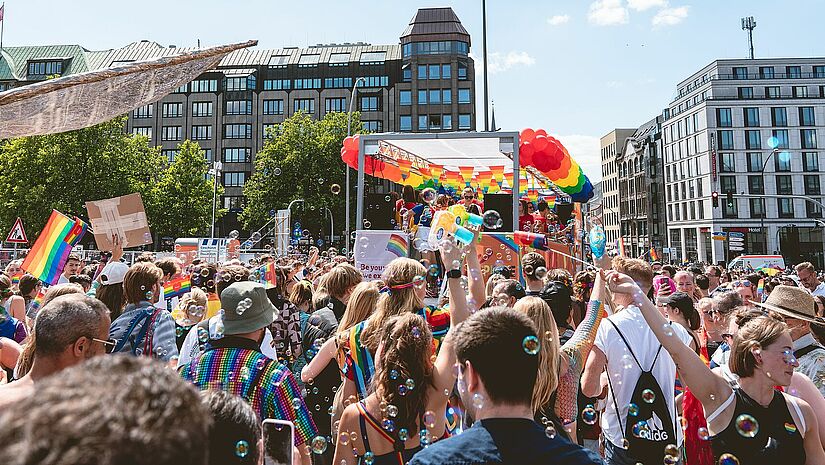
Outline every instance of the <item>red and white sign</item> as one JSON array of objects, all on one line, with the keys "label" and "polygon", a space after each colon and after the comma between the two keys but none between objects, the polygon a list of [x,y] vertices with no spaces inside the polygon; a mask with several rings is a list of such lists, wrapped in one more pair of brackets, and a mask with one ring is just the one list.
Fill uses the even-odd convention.
[{"label": "red and white sign", "polygon": [[21,218],[18,217],[15,222],[13,227],[9,233],[5,241],[11,243],[27,244],[28,242],[23,226]]}]

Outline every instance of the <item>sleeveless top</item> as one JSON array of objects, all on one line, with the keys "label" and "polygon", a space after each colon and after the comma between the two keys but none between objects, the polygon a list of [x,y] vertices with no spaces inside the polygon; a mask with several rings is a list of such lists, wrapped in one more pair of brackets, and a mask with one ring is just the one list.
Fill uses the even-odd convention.
[{"label": "sleeveless top", "polygon": [[[365,457],[369,452],[371,455],[366,425],[368,423],[375,430],[386,440],[393,443],[395,442],[395,438],[387,433],[380,424],[366,409],[362,401],[356,404],[359,415],[360,430],[366,452],[363,456],[358,457],[359,464],[372,465],[404,465],[408,463],[416,453],[423,449],[423,446],[419,445],[413,448],[388,453],[380,455],[372,455],[372,461]],[[411,432],[411,436],[417,434],[417,432]]]},{"label": "sleeveless top", "polygon": [[[735,456],[741,464],[756,465],[766,465],[780,463],[784,465],[805,465],[806,457],[803,445],[803,435],[806,429],[803,416],[795,399],[791,396],[789,400],[800,419],[801,426],[796,424],[790,412],[784,395],[776,390],[768,407],[764,407],[751,398],[742,389],[735,389],[730,397],[714,412],[706,418],[709,423],[734,401],[735,409],[730,424],[721,432],[711,438],[714,456],[714,460],[718,461],[723,454],[730,454]],[[743,421],[742,415],[750,415],[757,423],[749,425],[750,421]]]}]

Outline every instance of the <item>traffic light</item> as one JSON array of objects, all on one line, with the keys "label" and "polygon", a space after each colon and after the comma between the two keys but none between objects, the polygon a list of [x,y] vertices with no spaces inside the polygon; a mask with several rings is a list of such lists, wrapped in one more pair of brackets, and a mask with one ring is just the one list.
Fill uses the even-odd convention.
[{"label": "traffic light", "polygon": [[729,191],[726,194],[726,199],[728,208],[733,208],[734,206],[734,204],[733,193]]},{"label": "traffic light", "polygon": [[712,205],[714,208],[718,207],[719,193],[714,191],[713,193],[712,191]]}]

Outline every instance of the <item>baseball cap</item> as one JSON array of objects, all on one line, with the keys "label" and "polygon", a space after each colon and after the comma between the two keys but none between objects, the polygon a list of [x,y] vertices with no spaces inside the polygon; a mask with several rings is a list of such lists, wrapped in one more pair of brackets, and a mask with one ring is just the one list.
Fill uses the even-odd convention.
[{"label": "baseball cap", "polygon": [[232,284],[221,292],[220,297],[221,305],[224,310],[223,318],[224,334],[228,335],[249,333],[265,327],[274,322],[276,309],[267,296],[264,284],[248,281],[240,281]]},{"label": "baseball cap", "polygon": [[107,264],[100,273],[99,278],[101,284],[106,285],[119,284],[123,282],[126,274],[129,270],[129,266],[119,261],[108,262]]}]

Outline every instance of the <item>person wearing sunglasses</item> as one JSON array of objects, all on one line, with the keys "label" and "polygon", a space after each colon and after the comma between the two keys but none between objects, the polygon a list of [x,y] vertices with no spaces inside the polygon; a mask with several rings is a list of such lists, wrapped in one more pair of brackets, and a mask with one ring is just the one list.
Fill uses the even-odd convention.
[{"label": "person wearing sunglasses", "polygon": [[462,192],[462,201],[467,212],[479,215],[481,214],[483,208],[479,201],[476,198],[476,194],[473,188],[467,186]]},{"label": "person wearing sunglasses", "polygon": [[750,280],[746,279],[740,279],[732,282],[732,289],[736,292],[742,297],[743,301],[743,305],[749,307],[753,307],[752,301],[756,300],[756,287]]},{"label": "person wearing sunglasses", "polygon": [[18,380],[6,385],[0,386],[0,412],[6,406],[23,399],[34,393],[37,384],[40,380],[93,357],[111,352],[116,342],[108,340],[110,322],[109,311],[103,303],[96,299],[80,294],[71,294],[56,298],[48,303],[39,311],[35,321],[34,333],[35,355],[32,367],[27,374]]}]

